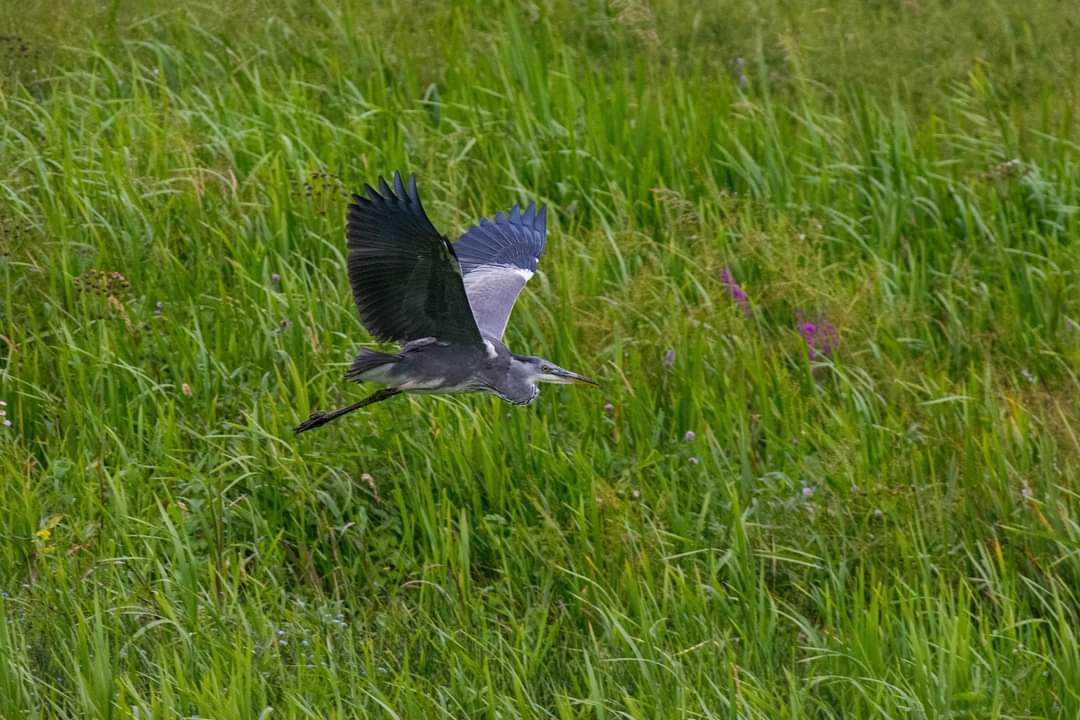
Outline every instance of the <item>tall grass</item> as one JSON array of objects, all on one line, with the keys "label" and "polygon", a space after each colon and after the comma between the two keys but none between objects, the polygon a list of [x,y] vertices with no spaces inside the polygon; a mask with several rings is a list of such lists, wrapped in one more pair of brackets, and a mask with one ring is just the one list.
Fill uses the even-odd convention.
[{"label": "tall grass", "polygon": [[[1080,717],[1080,494],[1080,272],[1075,47],[1055,30],[1077,19],[1068,7],[1003,2],[981,12],[946,3],[798,5],[764,12],[744,3],[682,17],[677,3],[237,3],[179,9],[118,3],[5,9],[21,31],[0,94],[0,394],[8,421],[0,436],[0,717],[888,718]],[[512,317],[508,345],[603,378],[598,393],[550,388],[527,410],[484,397],[399,399],[297,438],[289,431],[299,417],[357,394],[340,376],[365,335],[350,301],[342,251],[346,194],[396,168],[416,171],[433,221],[452,236],[478,217],[532,199],[550,205],[549,251]],[[800,323],[835,327],[836,347],[811,359]],[[748,317],[734,300],[723,268],[748,296]],[[837,47],[826,45],[838,17],[848,18]],[[925,49],[903,33],[924,30]]]}]

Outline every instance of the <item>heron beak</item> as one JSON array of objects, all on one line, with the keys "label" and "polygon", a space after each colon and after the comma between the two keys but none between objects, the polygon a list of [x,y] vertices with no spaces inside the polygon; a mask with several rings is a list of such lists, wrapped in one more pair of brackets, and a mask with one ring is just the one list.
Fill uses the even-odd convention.
[{"label": "heron beak", "polygon": [[598,386],[598,382],[592,379],[561,368],[555,368],[550,374],[551,382],[559,384],[583,384],[587,385]]}]

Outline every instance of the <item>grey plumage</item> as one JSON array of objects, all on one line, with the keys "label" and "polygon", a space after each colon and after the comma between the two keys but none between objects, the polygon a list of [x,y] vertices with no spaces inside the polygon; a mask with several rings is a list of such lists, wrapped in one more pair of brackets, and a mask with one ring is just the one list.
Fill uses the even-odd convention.
[{"label": "grey plumage", "polygon": [[494,221],[485,218],[465,232],[453,247],[461,266],[466,291],[478,326],[483,334],[501,338],[518,295],[535,271],[544,251],[546,235],[546,207],[537,212],[535,204],[530,204],[523,214],[516,204],[509,213],[498,212]]},{"label": "grey plumage", "polygon": [[330,412],[316,412],[295,429],[304,432],[362,407],[402,393],[429,394],[489,392],[514,405],[528,405],[539,396],[538,382],[597,384],[539,357],[513,355],[501,340],[515,302],[543,254],[546,237],[546,209],[530,204],[523,213],[518,206],[469,228],[453,245],[434,228],[421,206],[414,174],[406,187],[396,172],[392,189],[380,176],[378,191],[367,185],[365,196],[354,195],[347,214],[348,275],[361,321],[376,339],[401,344],[397,354],[362,349],[345,375],[349,381],[379,383],[389,386],[352,405]]}]

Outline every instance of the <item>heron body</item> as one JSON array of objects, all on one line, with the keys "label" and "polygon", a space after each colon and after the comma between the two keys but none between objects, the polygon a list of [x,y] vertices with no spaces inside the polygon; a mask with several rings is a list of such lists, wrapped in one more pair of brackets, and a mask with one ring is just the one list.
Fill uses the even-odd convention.
[{"label": "heron body", "polygon": [[350,283],[362,323],[376,339],[400,344],[397,354],[362,349],[345,375],[350,381],[378,383],[387,386],[358,402],[331,412],[316,412],[295,429],[298,433],[317,427],[352,411],[401,393],[424,394],[491,393],[514,405],[528,405],[539,396],[538,382],[597,384],[539,357],[514,355],[501,340],[515,301],[542,257],[546,240],[546,210],[531,204],[522,212],[518,206],[469,228],[453,245],[431,225],[420,202],[413,174],[406,189],[399,173],[395,173],[393,189],[380,177],[378,191],[368,185],[365,196],[354,195],[347,216],[348,267]]},{"label": "heron body", "polygon": [[512,404],[525,405],[536,399],[539,391],[534,383],[528,382],[530,358],[517,359],[499,339],[485,338],[489,345],[479,348],[464,348],[432,339],[411,344],[395,355],[376,354],[369,351],[363,352],[354,363],[355,370],[351,369],[345,377],[355,381],[372,381],[395,387],[404,392],[420,394],[451,394],[480,391],[495,394]]}]

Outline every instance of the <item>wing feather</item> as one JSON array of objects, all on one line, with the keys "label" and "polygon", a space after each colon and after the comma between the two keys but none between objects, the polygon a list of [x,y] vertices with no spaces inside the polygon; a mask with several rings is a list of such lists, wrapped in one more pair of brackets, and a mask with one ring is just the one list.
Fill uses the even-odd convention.
[{"label": "wing feather", "polygon": [[399,173],[395,173],[393,189],[381,176],[378,181],[379,191],[365,185],[366,196],[354,195],[347,214],[348,271],[355,301],[363,324],[379,340],[405,342],[427,337],[471,345],[480,345],[482,341],[464,287],[461,268],[452,246],[433,226],[423,210],[417,190],[415,175],[411,175],[406,190]]},{"label": "wing feather", "polygon": [[516,204],[508,213],[499,212],[493,220],[485,218],[464,233],[453,246],[461,265],[466,293],[477,325],[483,335],[501,338],[518,295],[535,270],[544,251],[546,240],[546,208],[537,209],[535,204],[530,204],[523,213]]}]

